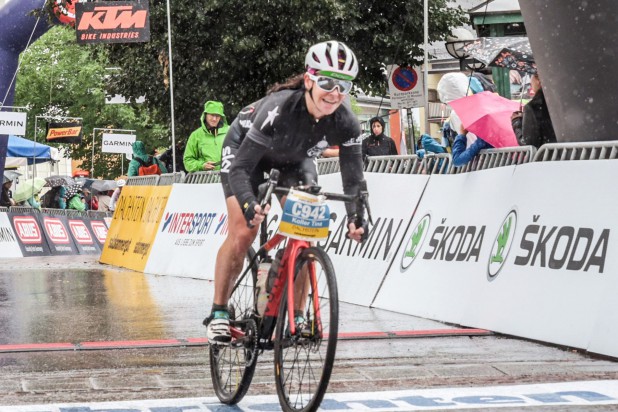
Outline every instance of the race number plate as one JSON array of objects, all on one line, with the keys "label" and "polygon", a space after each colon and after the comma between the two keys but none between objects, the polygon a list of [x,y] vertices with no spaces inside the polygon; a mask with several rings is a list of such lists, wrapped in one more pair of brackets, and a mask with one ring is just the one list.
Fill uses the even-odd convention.
[{"label": "race number plate", "polygon": [[330,213],[329,208],[323,197],[309,194],[291,189],[284,204],[281,222],[279,226],[279,232],[289,237],[300,240],[315,241],[323,240],[327,239],[330,219]]}]

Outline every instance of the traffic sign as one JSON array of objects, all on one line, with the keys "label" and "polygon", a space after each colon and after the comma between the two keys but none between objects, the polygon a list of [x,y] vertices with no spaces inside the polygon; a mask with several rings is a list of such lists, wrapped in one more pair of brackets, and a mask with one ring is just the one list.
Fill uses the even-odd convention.
[{"label": "traffic sign", "polygon": [[415,68],[410,66],[404,67],[396,65],[391,65],[387,67],[389,75],[389,89],[392,108],[403,109],[424,106],[424,83],[420,68]]}]

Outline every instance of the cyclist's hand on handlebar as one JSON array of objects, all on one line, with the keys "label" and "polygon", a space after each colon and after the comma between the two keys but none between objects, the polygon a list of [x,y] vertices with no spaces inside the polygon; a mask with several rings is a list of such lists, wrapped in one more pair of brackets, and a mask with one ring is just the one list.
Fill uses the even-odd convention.
[{"label": "cyclist's hand on handlebar", "polygon": [[347,236],[352,239],[358,242],[362,242],[366,240],[368,236],[368,222],[364,219],[360,219],[356,216],[349,216],[348,219],[348,232]]},{"label": "cyclist's hand on handlebar", "polygon": [[244,212],[244,216],[247,222],[247,227],[252,228],[260,224],[268,213],[270,209],[270,205],[266,204],[263,209],[255,200],[246,207]]}]

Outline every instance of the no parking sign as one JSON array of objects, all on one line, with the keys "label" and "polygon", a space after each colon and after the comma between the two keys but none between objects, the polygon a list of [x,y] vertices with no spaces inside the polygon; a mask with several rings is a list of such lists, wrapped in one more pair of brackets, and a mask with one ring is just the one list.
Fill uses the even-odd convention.
[{"label": "no parking sign", "polygon": [[400,109],[420,107],[424,105],[424,83],[422,74],[420,68],[416,67],[401,67],[397,65],[389,65],[387,68],[389,75],[389,88],[391,103],[391,107]]}]

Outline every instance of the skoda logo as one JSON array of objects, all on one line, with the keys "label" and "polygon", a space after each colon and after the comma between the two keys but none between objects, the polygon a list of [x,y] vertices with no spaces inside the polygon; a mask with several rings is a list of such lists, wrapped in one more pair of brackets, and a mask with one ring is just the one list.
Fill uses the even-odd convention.
[{"label": "skoda logo", "polygon": [[426,214],[416,226],[406,244],[403,256],[402,257],[401,266],[402,270],[406,270],[412,263],[419,254],[429,229],[431,219],[429,214]]},{"label": "skoda logo", "polygon": [[513,241],[517,220],[517,214],[515,210],[511,210],[502,223],[493,245],[490,255],[488,265],[488,279],[491,281],[499,274],[507,258]]}]

